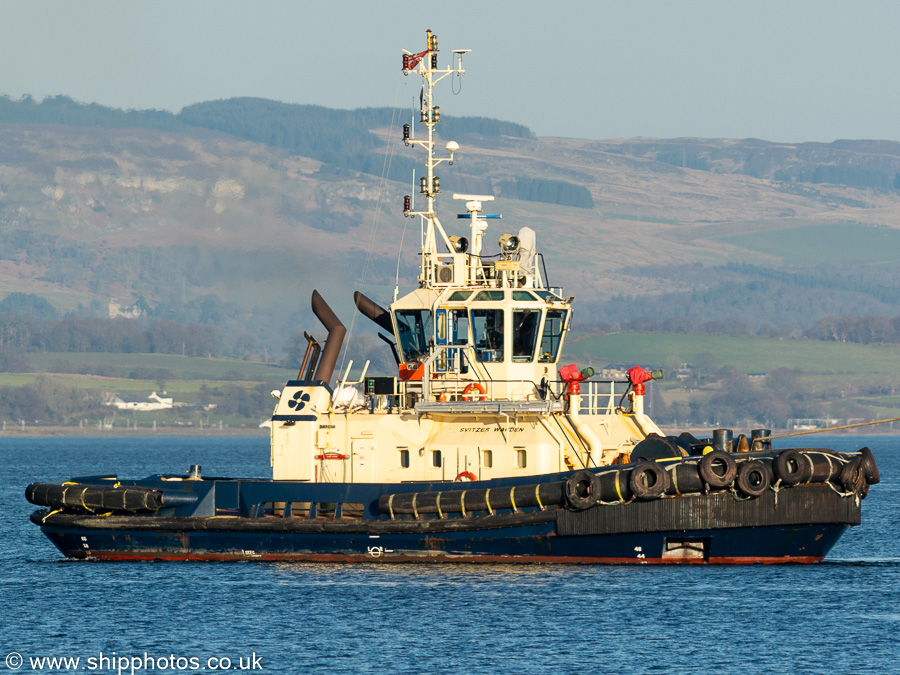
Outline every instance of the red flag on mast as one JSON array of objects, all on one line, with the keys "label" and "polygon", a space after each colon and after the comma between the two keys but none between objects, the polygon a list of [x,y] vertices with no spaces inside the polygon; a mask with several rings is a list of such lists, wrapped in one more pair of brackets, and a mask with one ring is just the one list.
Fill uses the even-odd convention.
[{"label": "red flag on mast", "polygon": [[403,63],[403,70],[410,70],[416,67],[422,59],[428,54],[428,49],[417,54],[404,54],[402,59]]}]

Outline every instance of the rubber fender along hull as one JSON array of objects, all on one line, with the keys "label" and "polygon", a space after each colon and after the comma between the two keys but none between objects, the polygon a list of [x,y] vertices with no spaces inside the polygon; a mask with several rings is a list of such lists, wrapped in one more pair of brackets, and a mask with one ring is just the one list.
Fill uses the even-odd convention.
[{"label": "rubber fender along hull", "polygon": [[827,485],[808,485],[768,493],[754,499],[736,499],[730,492],[670,498],[612,506],[603,504],[579,512],[563,508],[453,518],[349,520],[265,517],[259,518],[234,517],[188,518],[144,516],[98,516],[35,512],[32,519],[64,555],[70,558],[202,560],[341,560],[352,561],[630,563],[746,563],[817,562],[823,559],[848,526],[859,523],[860,501],[854,496],[842,497]]}]

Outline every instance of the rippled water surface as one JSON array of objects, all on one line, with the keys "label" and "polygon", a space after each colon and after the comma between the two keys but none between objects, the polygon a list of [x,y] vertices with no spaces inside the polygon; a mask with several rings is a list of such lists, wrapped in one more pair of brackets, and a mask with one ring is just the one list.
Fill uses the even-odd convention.
[{"label": "rippled water surface", "polygon": [[[110,472],[127,477],[186,470],[190,464],[202,464],[205,475],[268,475],[268,438],[0,439],[2,466],[0,548],[0,672],[23,662],[18,672],[189,672],[226,666],[282,673],[330,672],[621,673],[688,672],[773,673],[798,672],[883,673],[897,670],[900,621],[900,482],[900,439],[886,436],[808,437],[804,444],[852,451],[867,444],[875,454],[883,478],[863,503],[863,524],[847,532],[824,564],[808,566],[666,567],[529,565],[435,565],[215,563],[113,563],[65,561],[27,517],[33,507],[24,500],[24,487],[31,481],[57,481],[73,475]],[[80,658],[80,662],[40,668],[36,657]]]}]

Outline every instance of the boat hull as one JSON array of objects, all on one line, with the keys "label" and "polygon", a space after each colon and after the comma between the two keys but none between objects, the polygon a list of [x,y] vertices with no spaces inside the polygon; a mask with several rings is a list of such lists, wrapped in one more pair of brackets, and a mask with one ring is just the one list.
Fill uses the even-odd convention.
[{"label": "boat hull", "polygon": [[686,564],[813,563],[821,561],[849,526],[860,523],[860,500],[855,496],[842,496],[826,485],[806,485],[768,493],[757,498],[741,499],[729,492],[691,495],[618,505],[598,505],[582,511],[559,508],[449,518],[352,520],[227,516],[205,517],[114,516],[72,515],[37,511],[31,518],[65,556],[109,560],[151,560],[415,562]]},{"label": "boat hull", "polygon": [[432,540],[424,550],[420,542],[409,535],[397,535],[378,539],[376,545],[367,537],[294,535],[288,538],[272,534],[227,533],[155,534],[122,533],[98,535],[97,531],[90,531],[91,549],[82,548],[80,530],[62,531],[46,528],[45,533],[65,556],[77,559],[119,560],[238,561],[250,560],[295,562],[304,561],[317,562],[448,563],[678,564],[816,563],[822,561],[847,528],[839,524],[814,526],[773,527],[732,530],[708,530],[690,533],[692,539],[709,542],[699,555],[664,555],[667,542],[685,537],[684,532],[574,537],[555,537],[517,532],[496,532],[490,536],[443,539],[438,547]]}]

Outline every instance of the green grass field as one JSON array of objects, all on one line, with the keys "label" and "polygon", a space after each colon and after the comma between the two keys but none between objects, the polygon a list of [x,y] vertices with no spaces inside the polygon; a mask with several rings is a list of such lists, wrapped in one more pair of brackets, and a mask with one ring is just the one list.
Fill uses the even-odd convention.
[{"label": "green grass field", "polygon": [[161,388],[157,382],[149,380],[112,378],[73,374],[36,374],[15,375],[0,374],[0,386],[19,386],[36,382],[40,378],[49,378],[55,386],[68,388],[107,392],[136,397],[147,397],[150,393],[163,391],[178,402],[192,404],[198,403],[202,386],[213,387],[224,384],[231,384],[248,387],[255,386],[257,382],[248,381],[196,380],[167,380]]},{"label": "green grass field", "polygon": [[[714,368],[722,365],[748,374],[765,374],[779,368],[801,370],[803,390],[813,399],[849,411],[843,416],[882,419],[900,416],[900,346],[873,346],[812,341],[667,334],[611,334],[585,337],[574,335],[567,343],[561,362],[600,368],[612,363],[670,368],[686,363]],[[296,371],[266,363],[178,356],[83,353],[27,354],[30,373],[0,373],[0,387],[15,387],[38,382],[40,390],[106,392],[142,398],[154,391],[164,391],[179,404],[193,405],[215,402],[216,408],[177,408],[173,410],[142,413],[109,410],[103,413],[102,424],[140,428],[194,426],[254,427],[271,413],[272,401],[268,395],[268,386],[280,389],[286,381],[296,378]],[[696,400],[707,401],[728,384],[714,376],[705,376],[686,385],[669,374],[660,385],[667,404],[686,407]],[[83,424],[101,424],[93,412]],[[763,387],[763,380],[753,379],[753,388]],[[248,390],[241,399],[234,386]],[[18,425],[17,418],[5,422]]]},{"label": "green grass field", "polygon": [[[263,383],[270,383],[273,388],[279,388],[287,381],[296,378],[296,371],[272,364],[221,358],[208,358],[147,354],[65,353],[33,353],[27,355],[29,373],[0,373],[0,387],[18,387],[48,379],[53,386],[68,389],[89,390],[95,392],[113,392],[124,396],[145,397],[152,392],[164,391],[178,403],[195,404],[199,402],[202,387],[213,388],[226,385],[251,388]],[[102,371],[103,375],[83,374]],[[137,371],[138,377],[129,377]],[[149,417],[149,413],[137,414]]]},{"label": "green grass field", "polygon": [[605,366],[609,362],[640,365],[661,365],[674,362],[695,364],[699,354],[712,354],[721,366],[730,366],[744,373],[767,373],[778,368],[793,368],[807,373],[840,375],[854,378],[875,375],[900,378],[900,349],[897,345],[879,346],[814,341],[753,338],[736,338],[702,335],[636,334],[612,334],[569,341],[564,350],[565,358],[575,360],[581,365]]},{"label": "green grass field", "polygon": [[781,256],[790,250],[792,258],[805,262],[823,264],[849,260],[864,261],[868,263],[893,263],[900,248],[900,230],[884,228],[868,227],[850,223],[789,228],[762,232],[717,237],[718,240],[762,253]]},{"label": "green grass field", "polygon": [[174,355],[150,354],[71,353],[29,353],[26,358],[34,372],[52,373],[61,370],[59,364],[67,364],[82,372],[89,368],[117,369],[119,377],[127,378],[130,372],[137,368],[164,369],[172,373],[168,377],[173,380],[245,380],[258,382],[285,381],[296,377],[296,371],[273,364],[235,359],[190,357]]}]

